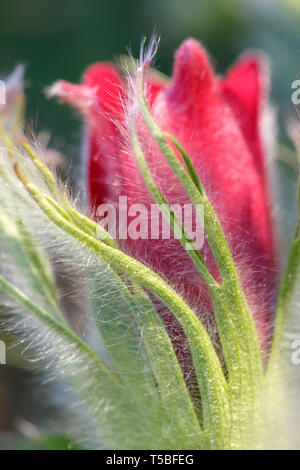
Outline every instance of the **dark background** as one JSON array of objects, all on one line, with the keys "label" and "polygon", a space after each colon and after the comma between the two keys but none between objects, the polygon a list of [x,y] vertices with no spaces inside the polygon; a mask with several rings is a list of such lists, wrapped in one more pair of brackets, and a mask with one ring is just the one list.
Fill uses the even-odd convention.
[{"label": "dark background", "polygon": [[51,134],[53,145],[71,156],[78,157],[80,137],[80,124],[74,113],[67,108],[45,98],[44,88],[59,78],[78,82],[85,68],[94,61],[112,60],[120,54],[126,54],[129,47],[134,55],[138,54],[141,39],[144,34],[150,36],[155,26],[161,37],[161,43],[156,63],[157,67],[167,74],[171,74],[174,51],[186,37],[193,36],[204,43],[214,60],[220,74],[236,59],[237,55],[246,49],[258,48],[270,55],[273,75],[273,96],[281,108],[281,125],[292,110],[290,99],[292,81],[296,79],[300,62],[300,2],[296,0],[156,0],[0,0],[0,67],[3,77],[19,62],[26,64],[26,82],[28,101],[27,115],[29,123],[34,130],[46,130]]}]

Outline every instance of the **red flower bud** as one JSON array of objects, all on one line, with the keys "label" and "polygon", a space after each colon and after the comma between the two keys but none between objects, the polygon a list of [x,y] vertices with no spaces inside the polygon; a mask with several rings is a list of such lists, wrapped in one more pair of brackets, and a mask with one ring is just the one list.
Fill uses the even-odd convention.
[{"label": "red flower bud", "polygon": [[[277,278],[274,238],[271,219],[271,205],[265,147],[262,132],[263,115],[267,106],[268,74],[263,58],[257,54],[246,55],[230,70],[224,80],[215,75],[205,50],[199,43],[192,39],[187,39],[176,53],[173,78],[169,81],[150,74],[147,79],[147,98],[154,118],[163,131],[173,134],[189,154],[221,223],[236,263],[246,295],[256,321],[263,347],[266,348],[272,326],[273,307],[276,294]],[[91,208],[106,202],[118,203],[119,196],[128,196],[128,204],[137,203],[151,204],[151,199],[139,172],[125,131],[128,125],[123,106],[131,92],[128,85],[117,68],[109,64],[95,64],[85,72],[82,85],[75,85],[59,82],[53,87],[51,92],[80,110],[86,121],[86,135],[85,158],[87,169],[87,183]],[[165,277],[185,298],[194,309],[208,321],[207,312],[213,313],[208,293],[198,273],[177,240],[152,240],[124,240],[125,249],[151,266]],[[190,202],[158,149],[142,121],[139,125],[139,133],[153,175],[158,186],[170,204]],[[218,270],[206,242],[201,251],[214,277],[219,278]]]}]

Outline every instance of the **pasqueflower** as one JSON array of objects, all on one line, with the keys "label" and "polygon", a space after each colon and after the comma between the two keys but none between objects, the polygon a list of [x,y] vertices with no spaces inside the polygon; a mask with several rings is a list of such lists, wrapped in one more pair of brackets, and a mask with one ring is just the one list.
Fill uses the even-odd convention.
[{"label": "pasqueflower", "polygon": [[[221,223],[240,275],[241,280],[259,332],[262,346],[265,351],[270,337],[277,280],[275,231],[272,216],[268,150],[263,127],[264,117],[268,110],[268,70],[264,57],[257,53],[248,53],[241,57],[222,79],[216,74],[205,50],[196,40],[187,39],[176,52],[173,76],[170,80],[149,72],[146,81],[147,99],[154,118],[163,131],[174,135],[189,154]],[[151,204],[151,198],[140,174],[125,132],[128,125],[128,115],[124,111],[124,102],[130,99],[132,91],[119,69],[114,65],[107,63],[98,63],[88,68],[84,75],[82,84],[76,86],[61,80],[53,86],[51,93],[80,110],[86,123],[84,154],[89,202],[91,210],[103,203],[112,202],[117,205],[119,196],[127,196],[129,204],[138,203]],[[180,291],[189,304],[207,321],[213,310],[209,296],[198,273],[177,240],[141,240],[128,240],[124,242],[125,249],[139,259],[145,262],[166,278],[171,285]],[[147,129],[140,123],[139,134],[156,183],[170,204],[187,202],[186,197],[156,145],[152,143]],[[201,251],[213,276],[218,280],[219,272],[206,242]]]}]

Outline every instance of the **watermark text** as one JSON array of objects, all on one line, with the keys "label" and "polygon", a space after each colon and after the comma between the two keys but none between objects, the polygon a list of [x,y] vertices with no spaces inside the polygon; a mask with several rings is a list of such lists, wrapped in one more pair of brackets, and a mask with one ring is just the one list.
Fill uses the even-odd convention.
[{"label": "watermark text", "polygon": [[300,339],[296,339],[292,342],[291,347],[293,350],[292,357],[291,355],[291,360],[292,364],[297,366],[300,365]]},{"label": "watermark text", "polygon": [[0,105],[5,105],[6,103],[6,85],[4,81],[0,80]]},{"label": "watermark text", "polygon": [[299,79],[292,82],[291,88],[295,90],[292,94],[291,97],[292,103],[295,105],[299,105],[300,103],[300,81]]},{"label": "watermark text", "polygon": [[112,238],[122,240],[168,240],[172,239],[181,240],[186,250],[202,249],[204,241],[204,209],[202,205],[182,204],[177,203],[170,206],[170,211],[167,204],[152,204],[148,205],[140,203],[128,204],[128,200],[127,196],[120,196],[117,205],[109,203],[98,206],[96,213],[96,220],[99,226],[98,237],[103,239],[103,234],[99,227],[104,228]]},{"label": "watermark text", "polygon": [[6,363],[6,346],[4,341],[0,340],[0,365],[5,365]]}]

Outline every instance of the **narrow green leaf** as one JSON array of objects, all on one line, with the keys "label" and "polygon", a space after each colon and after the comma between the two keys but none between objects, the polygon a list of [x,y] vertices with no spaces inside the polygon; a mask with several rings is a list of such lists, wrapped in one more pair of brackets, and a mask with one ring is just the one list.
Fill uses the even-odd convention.
[{"label": "narrow green leaf", "polygon": [[190,345],[194,366],[200,389],[203,406],[204,426],[209,434],[208,441],[212,447],[227,446],[228,407],[227,386],[219,361],[210,339],[204,327],[194,313],[171,287],[156,274],[147,267],[118,250],[114,249],[86,234],[63,218],[53,208],[35,186],[25,181],[19,170],[17,170],[20,178],[24,183],[27,189],[43,211],[55,224],[78,241],[117,269],[122,269],[134,280],[145,287],[164,303],[177,318],[182,325]]},{"label": "narrow green leaf", "polygon": [[37,295],[43,305],[60,321],[64,321],[63,316],[56,300],[54,283],[48,268],[42,255],[31,236],[24,223],[15,213],[17,220],[15,221],[0,209],[0,240],[26,281],[31,287]]}]

